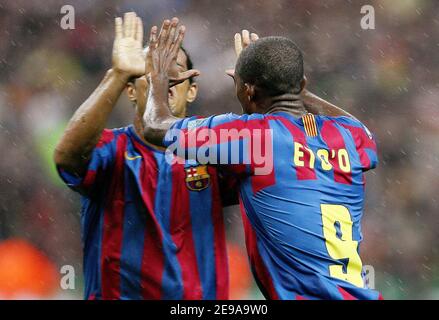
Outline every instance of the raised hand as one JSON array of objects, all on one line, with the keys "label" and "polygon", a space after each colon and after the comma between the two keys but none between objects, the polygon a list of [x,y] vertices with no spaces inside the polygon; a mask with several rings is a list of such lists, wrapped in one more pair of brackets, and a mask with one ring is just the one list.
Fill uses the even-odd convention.
[{"label": "raised hand", "polygon": [[137,17],[134,12],[129,12],[124,14],[124,18],[117,17],[115,20],[115,38],[113,46],[112,60],[113,70],[121,73],[127,77],[139,77],[145,74],[145,56],[143,52],[143,26],[141,18]]},{"label": "raised hand", "polygon": [[234,42],[236,57],[239,57],[241,51],[247,47],[252,43],[258,40],[259,36],[255,33],[251,33],[250,34],[248,30],[242,30],[242,36],[240,33],[236,33],[234,37]]},{"label": "raised hand", "polygon": [[157,35],[157,26],[152,27],[150,34],[150,43],[147,52],[145,73],[154,76],[161,76],[169,78],[169,86],[175,85],[200,74],[199,71],[194,69],[179,73],[176,61],[181,44],[184,38],[185,31],[185,27],[183,26],[178,27],[179,19],[174,17],[171,21],[169,20],[164,21],[159,35]]},{"label": "raised hand", "polygon": [[[236,57],[237,58],[238,58],[242,51],[244,49],[250,45],[252,43],[258,40],[259,36],[255,33],[251,33],[250,34],[248,30],[242,30],[241,35],[240,33],[236,33],[234,37],[234,46]],[[234,75],[234,69],[229,69],[225,72],[229,75],[233,77]]]}]

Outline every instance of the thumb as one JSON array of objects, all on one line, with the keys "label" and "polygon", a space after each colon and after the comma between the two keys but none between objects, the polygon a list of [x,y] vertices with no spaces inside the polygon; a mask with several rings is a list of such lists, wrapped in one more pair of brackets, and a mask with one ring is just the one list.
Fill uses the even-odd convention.
[{"label": "thumb", "polygon": [[189,79],[200,75],[200,71],[196,69],[191,69],[191,70],[180,72],[177,77],[169,79],[170,85],[170,87],[174,86],[183,82]]}]

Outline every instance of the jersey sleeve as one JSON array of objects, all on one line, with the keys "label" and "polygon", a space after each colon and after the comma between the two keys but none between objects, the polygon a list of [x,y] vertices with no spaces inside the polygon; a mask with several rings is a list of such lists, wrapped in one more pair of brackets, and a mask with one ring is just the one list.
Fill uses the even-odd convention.
[{"label": "jersey sleeve", "polygon": [[271,157],[272,153],[270,149],[268,153],[266,149],[272,147],[272,139],[267,120],[263,114],[239,115],[230,113],[221,115],[211,116],[207,118],[201,118],[193,117],[180,120],[173,125],[164,138],[164,145],[171,151],[179,157],[186,159],[193,159],[202,164],[208,164],[228,167],[228,169],[240,174],[254,174],[255,169],[265,166],[266,155]]},{"label": "jersey sleeve", "polygon": [[109,172],[114,162],[116,150],[115,130],[104,129],[104,130],[97,144],[93,150],[86,172],[82,175],[73,174],[57,166],[57,170],[59,175],[66,185],[75,191],[80,193],[85,196],[92,197],[98,190],[98,186],[104,184],[109,175]]},{"label": "jersey sleeve", "polygon": [[340,124],[349,131],[354,141],[356,149],[359,155],[363,171],[368,171],[368,170],[376,168],[378,161],[377,146],[375,137],[365,125],[358,120],[347,117],[339,117],[338,119]]}]

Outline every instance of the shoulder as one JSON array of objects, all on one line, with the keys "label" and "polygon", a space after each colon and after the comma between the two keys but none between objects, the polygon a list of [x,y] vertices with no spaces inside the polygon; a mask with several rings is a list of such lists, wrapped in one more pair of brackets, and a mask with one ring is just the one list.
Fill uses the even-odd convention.
[{"label": "shoulder", "polygon": [[260,114],[243,114],[241,115],[233,113],[226,113],[224,114],[213,115],[206,117],[202,117],[196,116],[179,120],[173,128],[184,128],[191,129],[200,128],[204,127],[209,128],[220,126],[228,126],[233,125],[239,127],[249,122],[252,122],[256,120],[264,120],[266,115]]},{"label": "shoulder", "polygon": [[213,116],[212,120],[213,120],[218,123],[225,122],[239,122],[246,123],[248,122],[263,121],[267,119],[267,115],[263,114],[256,113],[250,114],[241,114],[241,115],[233,113],[228,113],[226,114],[225,114]]},{"label": "shoulder", "polygon": [[99,140],[96,146],[97,148],[101,148],[105,146],[111,145],[116,143],[117,139],[121,136],[125,136],[129,135],[129,126],[125,126],[127,127],[108,129],[107,128],[103,130]]},{"label": "shoulder", "polygon": [[365,133],[372,140],[373,136],[372,132],[368,129],[366,125],[359,120],[355,118],[344,116],[337,117],[323,116],[318,116],[323,120],[329,120],[334,122],[340,126],[345,128],[352,132],[360,132]]}]

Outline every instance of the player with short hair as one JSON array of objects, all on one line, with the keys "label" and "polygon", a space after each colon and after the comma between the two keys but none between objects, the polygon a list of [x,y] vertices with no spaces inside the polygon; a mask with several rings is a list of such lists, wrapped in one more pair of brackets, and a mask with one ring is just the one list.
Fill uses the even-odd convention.
[{"label": "player with short hair", "polygon": [[[313,115],[307,112],[301,95],[305,86],[302,52],[292,41],[283,37],[268,37],[257,40],[244,49],[238,59],[234,74],[236,93],[244,111],[243,115],[226,114],[200,119],[195,118],[177,119],[169,112],[166,94],[168,87],[168,70],[186,30],[183,26],[177,29],[177,20],[166,20],[159,35],[156,27],[152,27],[149,59],[151,67],[149,75],[150,89],[144,117],[144,138],[153,143],[171,147],[175,153],[223,167],[237,174],[240,180],[240,201],[245,227],[247,249],[255,277],[265,297],[272,299],[379,299],[381,294],[366,287],[362,274],[362,263],[359,254],[359,245],[362,240],[361,219],[363,214],[365,185],[364,172],[375,167],[377,163],[376,145],[373,137],[364,125],[354,118]],[[256,161],[252,147],[257,136],[260,140],[259,146],[266,147],[265,160],[272,163],[272,170],[261,175],[258,170],[265,164]],[[231,130],[249,131],[251,135],[224,136]],[[230,162],[230,152],[236,156]],[[260,132],[269,132],[267,136]]]},{"label": "player with short hair", "polygon": [[[85,299],[227,299],[229,294],[227,253],[222,211],[222,206],[227,205],[225,198],[221,199],[219,175],[216,169],[190,161],[183,163],[168,163],[165,159],[165,150],[146,141],[143,137],[142,117],[146,101],[148,86],[145,76],[145,57],[143,53],[143,27],[140,19],[131,11],[115,21],[116,34],[113,49],[113,66],[93,93],[74,114],[56,148],[55,161],[61,177],[69,186],[82,194],[81,220],[84,257]],[[174,75],[167,93],[167,98],[172,114],[179,118],[186,115],[187,104],[193,101],[197,94],[197,84],[189,79],[198,74],[185,50],[179,49],[170,74]],[[135,117],[132,125],[118,129],[103,129],[119,97],[125,89],[135,108]]]}]

